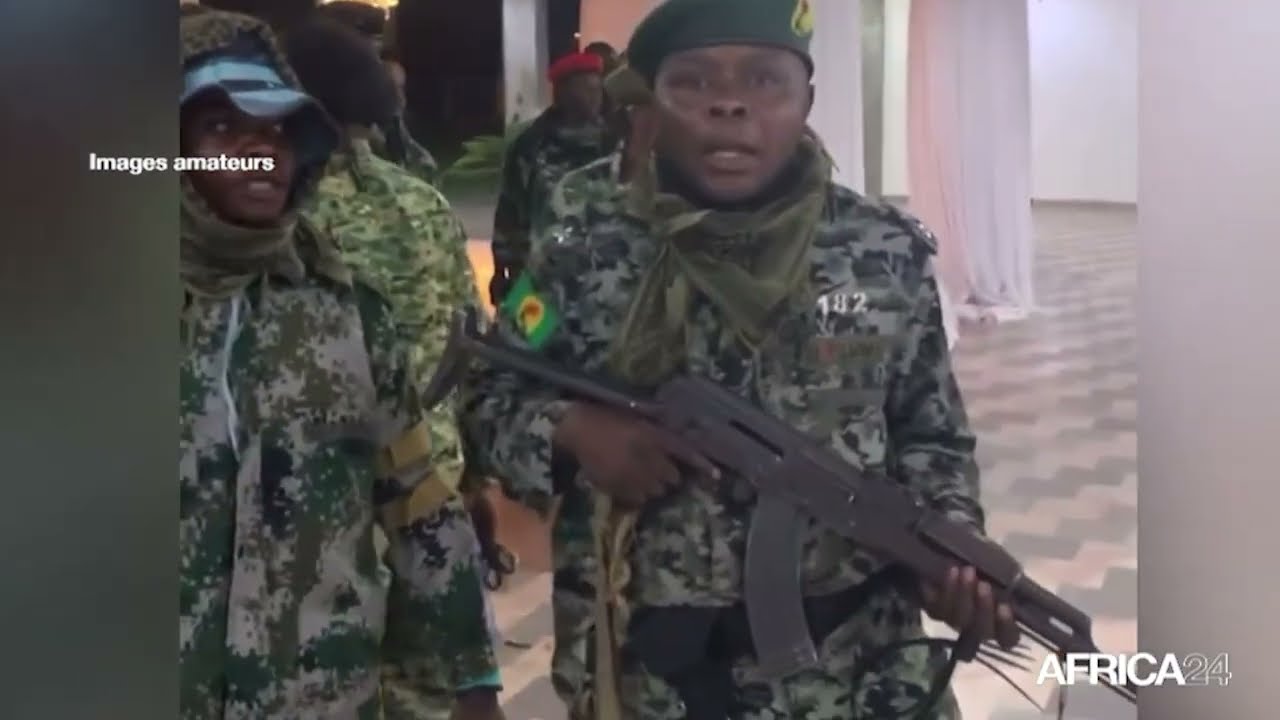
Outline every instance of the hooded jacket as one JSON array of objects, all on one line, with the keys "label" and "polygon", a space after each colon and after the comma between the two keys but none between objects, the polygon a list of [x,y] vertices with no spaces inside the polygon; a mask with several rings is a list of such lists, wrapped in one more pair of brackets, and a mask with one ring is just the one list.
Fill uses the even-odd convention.
[{"label": "hooded jacket", "polygon": [[[309,144],[316,126],[285,123],[302,157],[290,209],[278,227],[251,235],[215,216],[184,177],[182,227],[184,298],[179,420],[179,528],[180,718],[200,719],[421,718],[425,698],[439,689],[442,676],[470,663],[493,667],[493,630],[474,549],[476,542],[465,509],[429,467],[432,438],[386,301],[350,275],[331,240],[298,218],[293,208],[308,196],[326,157]],[[265,25],[246,17],[208,10],[181,19],[184,70],[188,72],[210,54],[247,43],[260,49],[289,88],[298,87]],[[439,632],[445,625],[474,618],[469,635]]]}]

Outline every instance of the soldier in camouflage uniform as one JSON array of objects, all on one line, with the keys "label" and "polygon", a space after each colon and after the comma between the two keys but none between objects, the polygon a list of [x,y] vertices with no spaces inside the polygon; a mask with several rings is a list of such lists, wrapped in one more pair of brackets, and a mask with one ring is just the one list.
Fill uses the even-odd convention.
[{"label": "soldier in camouflage uniform", "polygon": [[406,110],[404,89],[405,71],[399,60],[396,23],[399,8],[393,8],[389,14],[383,8],[354,0],[340,0],[321,5],[315,10],[316,14],[330,19],[354,29],[374,44],[399,91],[400,103],[395,116],[375,127],[369,137],[370,146],[378,156],[396,164],[428,183],[435,183],[439,173],[438,165],[431,153],[414,139],[408,130],[405,115]]},{"label": "soldier in camouflage uniform", "polygon": [[625,131],[619,132],[621,121],[621,116],[625,114],[625,109],[617,101],[608,87],[608,79],[623,62],[623,60],[616,49],[608,43],[603,41],[596,41],[588,44],[583,48],[583,52],[600,57],[602,64],[602,75],[605,79],[605,90],[601,113],[610,135],[611,147],[621,142],[625,135]]},{"label": "soldier in camouflage uniform", "polygon": [[[853,465],[893,476],[929,507],[983,531],[973,436],[951,367],[940,319],[932,237],[915,220],[832,182],[830,161],[804,128],[812,100],[811,11],[806,0],[667,0],[635,30],[627,60],[651,88],[660,124],[654,161],[622,181],[617,155],[570,173],[559,185],[552,215],[496,327],[502,339],[575,369],[598,372],[633,386],[651,387],[680,371],[708,377],[832,448]],[[552,674],[574,720],[713,718],[832,720],[960,716],[952,694],[935,680],[945,658],[923,641],[922,613],[1009,647],[1019,640],[1011,612],[969,568],[955,568],[942,587],[926,586],[837,534],[814,524],[805,534],[801,566],[807,613],[820,649],[819,666],[781,680],[766,678],[754,662],[742,605],[742,562],[754,492],[741,478],[722,477],[691,446],[639,420],[563,396],[510,372],[478,367],[467,388],[467,429],[486,450],[509,494],[538,509],[562,498],[554,532],[556,645]]]},{"label": "soldier in camouflage uniform", "polygon": [[[463,226],[443,196],[434,188],[374,153],[368,139],[373,128],[396,113],[395,89],[370,45],[355,31],[320,16],[296,26],[286,35],[286,53],[305,90],[318,100],[342,129],[340,142],[305,213],[308,220],[338,241],[346,261],[358,274],[391,301],[401,341],[409,348],[413,380],[419,389],[425,388],[441,358],[454,311],[466,307],[479,308],[481,304],[466,247]],[[453,398],[445,398],[427,415],[433,441],[431,460],[437,478],[460,491],[464,465]],[[451,675],[454,668],[445,668],[434,698],[434,718],[448,719],[455,689],[472,687],[476,679]],[[481,538],[485,565],[496,564],[499,549],[491,536]],[[497,667],[486,668],[481,678],[496,676]]]},{"label": "soldier in camouflage uniform", "polygon": [[497,306],[523,267],[530,251],[530,234],[545,215],[552,190],[565,173],[609,154],[613,147],[610,134],[601,114],[604,101],[602,83],[603,62],[598,55],[576,52],[559,59],[550,68],[549,77],[553,87],[553,105],[517,133],[508,147],[504,158],[500,191],[495,211],[492,244],[494,275],[490,285],[491,300]]},{"label": "soldier in camouflage uniform", "polygon": [[[180,369],[180,589],[180,717],[192,720],[341,718],[417,720],[442,671],[473,678],[490,674],[488,685],[466,695],[458,715],[476,720],[498,718],[495,631],[483,595],[476,543],[467,515],[432,467],[432,437],[389,306],[381,295],[353,277],[332,240],[298,215],[338,138],[322,109],[301,91],[267,27],[252,18],[212,10],[183,17],[182,151],[187,156],[274,159],[273,167],[251,172],[189,172],[181,175],[181,277],[185,291],[180,330],[184,351]],[[382,563],[375,545],[375,526],[384,533],[388,550]]]},{"label": "soldier in camouflage uniform", "polygon": [[399,99],[399,106],[396,114],[391,121],[375,129],[373,148],[380,157],[395,163],[425,182],[434,183],[439,179],[439,167],[433,155],[412,137],[408,129],[406,115],[405,70],[396,51],[384,46],[381,51],[382,61],[397,87]]}]

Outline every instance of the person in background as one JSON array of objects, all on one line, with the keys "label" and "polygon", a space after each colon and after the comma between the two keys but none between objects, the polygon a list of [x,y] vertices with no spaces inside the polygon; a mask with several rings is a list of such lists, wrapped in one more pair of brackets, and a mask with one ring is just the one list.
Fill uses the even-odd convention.
[{"label": "person in background", "polygon": [[587,45],[584,52],[599,56],[602,61],[606,89],[601,113],[607,129],[611,146],[616,147],[625,140],[628,132],[627,113],[626,106],[618,101],[616,91],[609,87],[609,81],[625,67],[625,57],[607,42],[597,41]]},{"label": "person in background", "polygon": [[618,51],[610,44],[604,41],[594,41],[583,48],[583,52],[600,57],[603,64],[602,71],[606,77],[613,72],[620,63],[620,56]]},{"label": "person in background", "polygon": [[388,20],[388,14],[384,8],[358,0],[337,0],[320,4],[313,12],[354,29],[365,37],[376,38],[383,36]]},{"label": "person in background", "polygon": [[[466,513],[446,501],[445,485],[433,466],[430,430],[388,302],[381,293],[354,276],[330,236],[301,216],[339,136],[319,105],[303,92],[267,26],[246,16],[205,9],[180,19],[181,50],[180,144],[183,156],[271,160],[253,172],[186,172],[180,175],[181,357],[179,371],[179,717],[281,720],[342,717],[416,720],[441,668],[482,677],[496,667],[496,653],[474,551],[476,541]],[[458,717],[481,720],[501,718],[491,686],[460,706]],[[386,562],[380,563],[375,528],[382,530]]]},{"label": "person in background", "polygon": [[375,128],[369,139],[371,147],[379,156],[400,166],[428,183],[435,183],[439,176],[439,167],[431,153],[410,134],[406,117],[407,105],[405,88],[406,74],[398,52],[397,9],[393,8],[389,13],[383,8],[355,0],[339,0],[320,5],[315,12],[356,31],[373,43],[398,89],[399,105],[394,117]]},{"label": "person in background", "polygon": [[[337,240],[344,258],[360,278],[388,297],[399,339],[409,348],[408,371],[417,388],[424,389],[441,357],[454,310],[480,305],[461,224],[439,192],[401,168],[375,155],[369,141],[375,127],[392,119],[398,107],[395,88],[373,46],[355,30],[319,14],[291,28],[285,38],[286,53],[303,86],[338,124],[341,136],[312,201],[304,207],[307,220]],[[430,689],[404,701],[423,717],[448,719],[457,698],[461,706],[491,706],[499,686],[498,669],[490,649],[495,642],[488,614],[460,608],[434,631],[439,642],[456,650],[449,662],[420,670]],[[466,513],[459,487],[463,463],[454,399],[449,396],[430,409],[423,426],[431,438],[428,458],[447,497],[440,500],[450,513]],[[450,547],[482,581],[487,573],[479,543],[473,535],[469,544]],[[388,693],[387,704],[401,703],[402,697]]]},{"label": "person in background", "polygon": [[397,54],[393,49],[384,44],[380,49],[380,55],[385,67],[392,79],[397,95],[398,109],[402,114],[407,104],[406,85],[407,78],[404,67],[401,63]]},{"label": "person in background", "polygon": [[[835,183],[830,159],[804,126],[813,102],[812,8],[807,0],[666,0],[635,27],[626,60],[649,88],[657,123],[652,163],[633,163],[624,181],[619,157],[604,158],[563,177],[551,218],[541,224],[531,258],[495,328],[497,338],[556,364],[645,390],[683,373],[703,377],[820,442],[854,466],[890,478],[930,510],[982,533],[984,526],[973,435],[953,372],[940,318],[933,238],[916,220]],[[807,529],[796,567],[804,588],[804,614],[820,652],[813,666],[785,678],[768,678],[750,643],[742,584],[748,529],[758,496],[748,479],[725,475],[685,441],[642,419],[566,395],[514,372],[478,364],[464,391],[466,426],[513,498],[538,509],[560,498],[552,556],[570,556],[554,578],[555,648],[553,677],[572,718],[842,720],[853,718],[957,718],[960,713],[947,685],[935,682],[944,659],[927,644],[923,612],[981,641],[1014,647],[1020,636],[1012,611],[970,567],[951,567],[948,580],[936,586],[885,562],[882,556],[821,525]]]},{"label": "person in background", "polygon": [[613,132],[620,138],[619,145],[620,156],[619,179],[624,182],[629,181],[634,172],[650,162],[656,137],[657,126],[652,94],[641,76],[622,61],[605,79],[606,95],[615,110],[611,120]]},{"label": "person in background", "polygon": [[614,147],[603,120],[603,62],[597,54],[573,53],[560,58],[551,67],[548,74],[553,90],[553,104],[513,138],[505,153],[500,190],[495,211],[492,244],[494,275],[490,285],[490,300],[498,307],[531,253],[530,233],[545,213],[553,188],[567,172],[608,155]]},{"label": "person in background", "polygon": [[426,182],[433,183],[438,182],[440,172],[438,164],[432,154],[412,137],[407,127],[407,113],[406,72],[398,54],[392,45],[382,44],[380,51],[380,56],[397,89],[398,109],[395,117],[383,127],[379,127],[374,138],[375,149],[381,157],[394,162]]}]

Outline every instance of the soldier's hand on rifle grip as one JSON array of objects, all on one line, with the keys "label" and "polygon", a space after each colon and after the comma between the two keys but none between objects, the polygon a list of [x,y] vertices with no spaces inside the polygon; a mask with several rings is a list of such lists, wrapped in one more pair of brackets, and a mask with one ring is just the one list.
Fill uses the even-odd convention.
[{"label": "soldier's hand on rifle grip", "polygon": [[979,580],[973,567],[959,568],[954,567],[949,571],[947,580],[941,586],[926,582],[922,586],[922,597],[924,610],[934,619],[947,624],[958,631],[972,630],[978,643],[994,639],[1005,649],[1014,648],[1020,640],[1021,631],[1015,619],[1012,608],[1009,604],[997,601],[993,589],[989,583]]},{"label": "soldier's hand on rifle grip", "polygon": [[589,403],[575,403],[565,413],[556,429],[553,443],[573,455],[583,473],[592,484],[624,505],[636,507],[666,494],[682,482],[682,474],[678,464],[683,464],[711,477],[718,476],[718,469],[683,440],[642,419]]}]

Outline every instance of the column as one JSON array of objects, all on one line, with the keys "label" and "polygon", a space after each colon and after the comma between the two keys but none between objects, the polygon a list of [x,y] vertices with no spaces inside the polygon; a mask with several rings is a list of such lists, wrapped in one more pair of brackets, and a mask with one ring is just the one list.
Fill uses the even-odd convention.
[{"label": "column", "polygon": [[820,136],[836,164],[836,177],[838,181],[861,192],[865,192],[866,178],[864,165],[861,54],[861,0],[812,0],[816,20],[811,49],[815,65],[816,97],[809,124]]},{"label": "column", "polygon": [[907,95],[909,19],[912,0],[885,0],[883,7],[883,40],[884,46],[882,92],[882,158],[881,191],[885,197],[895,200],[904,200],[909,193],[907,149]]},{"label": "column", "polygon": [[976,313],[992,319],[1016,319],[1032,309],[1034,303],[1032,278],[1034,245],[1030,209],[1030,99],[1026,0],[912,0],[908,44],[908,138],[910,206],[939,235],[939,267],[945,284],[962,315]]},{"label": "column", "polygon": [[885,48],[885,0],[862,0],[861,6],[863,138],[866,194],[877,198],[884,194],[884,154]]},{"label": "column", "polygon": [[504,93],[507,124],[532,119],[547,106],[549,91],[545,77],[548,64],[546,41],[546,13],[544,0],[502,0]]}]

